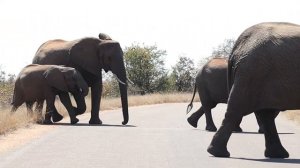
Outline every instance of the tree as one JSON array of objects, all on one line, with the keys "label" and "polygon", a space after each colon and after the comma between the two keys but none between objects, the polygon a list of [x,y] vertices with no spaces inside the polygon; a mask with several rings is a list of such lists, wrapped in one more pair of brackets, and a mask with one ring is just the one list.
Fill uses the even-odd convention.
[{"label": "tree", "polygon": [[130,79],[133,81],[137,87],[146,92],[151,93],[164,90],[166,81],[167,71],[164,66],[164,59],[166,55],[166,51],[158,49],[156,45],[150,46],[143,45],[137,44],[133,44],[129,47],[126,47],[124,51],[125,63],[126,68],[129,80]]},{"label": "tree", "polygon": [[171,78],[175,81],[175,85],[176,91],[184,92],[187,91],[192,91],[192,85],[194,81],[194,77],[195,73],[194,62],[189,58],[184,56],[180,56],[182,57],[179,57],[179,60],[173,68],[172,66],[173,72],[172,70]]},{"label": "tree", "polygon": [[235,43],[235,40],[233,39],[225,39],[223,43],[219,44],[216,48],[213,49],[211,57],[215,57],[228,58],[231,53],[232,50]]},{"label": "tree", "polygon": [[235,40],[233,39],[225,39],[223,42],[216,47],[214,47],[211,55],[201,60],[200,61],[198,65],[200,65],[197,67],[201,67],[205,64],[210,60],[214,58],[228,58],[229,56],[230,55],[235,43]]},{"label": "tree", "polygon": [[3,71],[1,65],[0,68],[0,84],[4,85],[5,83],[5,76],[6,74],[4,70]]},{"label": "tree", "polygon": [[8,76],[7,83],[10,84],[14,83],[16,78],[16,75],[14,74],[8,74]]}]

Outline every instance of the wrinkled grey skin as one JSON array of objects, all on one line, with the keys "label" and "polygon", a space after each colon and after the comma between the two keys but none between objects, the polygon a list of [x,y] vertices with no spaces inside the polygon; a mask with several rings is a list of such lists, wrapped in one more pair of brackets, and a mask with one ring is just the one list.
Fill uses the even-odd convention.
[{"label": "wrinkled grey skin", "polygon": [[[42,113],[43,103],[45,99],[47,105],[46,109],[45,118],[43,122],[45,124],[52,124],[51,117],[52,116],[54,122],[58,121],[62,119],[62,117],[57,111],[54,104],[56,95],[60,96],[62,102],[68,111],[71,120],[71,124],[75,124],[79,121],[76,117],[76,113],[82,113],[86,111],[86,106],[84,98],[88,93],[88,86],[83,78],[80,73],[73,68],[53,65],[43,65],[31,64],[22,69],[17,78],[15,83],[13,99],[12,104],[13,106],[11,111],[14,112],[20,106],[25,102],[29,113],[32,113],[32,106],[34,102],[37,102],[37,110],[40,116]],[[80,108],[74,108],[71,102],[63,101],[62,94],[68,94],[68,92],[72,93],[76,101]]]},{"label": "wrinkled grey skin", "polygon": [[[48,41],[41,45],[36,53],[32,63],[40,64],[44,64],[63,65],[74,68],[79,71],[85,80],[91,88],[91,104],[92,104],[90,124],[103,124],[99,117],[99,112],[101,99],[102,89],[102,68],[106,72],[111,71],[115,74],[119,81],[119,87],[120,91],[123,115],[124,120],[121,124],[126,125],[129,119],[128,112],[127,82],[126,74],[123,57],[123,52],[121,47],[119,43],[112,40],[107,34],[100,33],[99,36],[101,38],[84,38],[72,41],[58,40],[52,40]],[[70,101],[69,95],[64,95],[66,101]]]},{"label": "wrinkled grey skin", "polygon": [[241,34],[236,43],[230,56],[228,66],[228,79],[230,91],[227,110],[226,114],[221,126],[214,136],[207,150],[211,154],[218,157],[229,157],[230,153],[227,150],[227,144],[235,124],[239,122],[243,116],[255,111],[262,123],[265,129],[265,157],[276,158],[286,158],[290,155],[282,145],[279,138],[274,120],[276,115],[275,111],[280,111],[296,109],[300,108],[299,96],[300,94],[300,71],[299,67],[300,63],[300,26],[295,24],[271,22],[273,23],[263,23],[255,25],[247,29]]},{"label": "wrinkled grey skin", "polygon": [[[217,129],[214,123],[212,118],[211,111],[217,104],[222,103],[227,103],[228,95],[227,78],[228,60],[225,58],[215,58],[208,61],[198,73],[195,80],[195,84],[193,97],[188,107],[188,113],[193,106],[193,100],[197,89],[201,102],[201,107],[195,112],[187,118],[188,123],[193,127],[197,128],[198,121],[203,114],[205,114],[206,120],[206,130],[211,131],[216,131]],[[258,133],[263,133],[263,128],[258,119],[257,121],[259,126]],[[240,123],[238,123],[234,129],[235,132],[241,132]]]},{"label": "wrinkled grey skin", "polygon": [[198,90],[199,97],[201,101],[202,106],[187,119],[190,125],[196,128],[199,119],[205,112],[206,122],[206,130],[211,131],[216,131],[217,129],[214,123],[212,118],[211,111],[218,103],[227,103],[228,94],[227,89],[227,59],[216,58],[208,61],[198,73],[195,80],[194,93],[191,102],[188,107],[188,113],[193,106],[193,101],[196,91]]}]

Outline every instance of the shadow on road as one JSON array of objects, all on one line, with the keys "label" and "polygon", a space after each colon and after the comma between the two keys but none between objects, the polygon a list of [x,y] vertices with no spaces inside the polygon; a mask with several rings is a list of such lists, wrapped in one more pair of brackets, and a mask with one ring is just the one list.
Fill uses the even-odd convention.
[{"label": "shadow on road", "polygon": [[[245,132],[234,132],[232,133],[241,134],[262,134],[263,136],[263,133],[253,132],[249,132],[243,131]],[[282,135],[286,134],[288,135],[291,134],[296,134],[294,133],[285,132],[281,133],[277,133]]]},{"label": "shadow on road", "polygon": [[300,159],[288,159],[290,158],[285,159],[273,158],[267,159],[269,158],[261,159],[256,159],[246,158],[230,157],[232,159],[244,160],[253,161],[263,162],[274,163],[283,163],[296,164],[300,164]]},{"label": "shadow on road", "polygon": [[134,125],[122,125],[106,124],[93,124],[83,123],[79,123],[72,125],[69,123],[54,123],[50,125],[65,126],[92,126],[107,127],[123,127],[125,128],[130,127],[137,127]]}]

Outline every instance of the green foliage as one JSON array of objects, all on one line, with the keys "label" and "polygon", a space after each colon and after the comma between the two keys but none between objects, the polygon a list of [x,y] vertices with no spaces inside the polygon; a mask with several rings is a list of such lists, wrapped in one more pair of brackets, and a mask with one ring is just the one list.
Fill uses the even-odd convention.
[{"label": "green foliage", "polygon": [[214,48],[212,52],[212,56],[211,57],[227,58],[228,58],[231,53],[232,50],[235,43],[235,40],[233,39],[225,39],[223,43],[219,44],[216,48]]},{"label": "green foliage", "polygon": [[211,56],[209,56],[201,60],[200,61],[198,65],[198,70],[200,70],[202,66],[208,62],[210,60],[214,58],[228,58],[229,56],[230,55],[235,43],[235,40],[233,39],[225,39],[223,42],[213,49]]},{"label": "green foliage", "polygon": [[192,85],[194,81],[194,77],[195,73],[194,63],[190,58],[183,56],[182,56],[178,58],[180,59],[179,60],[174,67],[172,67],[173,70],[171,76],[171,81],[174,82],[175,82],[175,90],[181,92],[192,91]]},{"label": "green foliage", "polygon": [[115,78],[112,73],[102,73],[103,79],[104,79],[103,82],[103,87],[102,96],[105,97],[116,97],[120,96],[119,87],[118,81]]},{"label": "green foliage", "polygon": [[126,47],[124,52],[125,64],[128,76],[128,78],[134,82],[136,87],[148,93],[151,93],[165,90],[167,86],[166,82],[167,80],[167,72],[164,66],[164,58],[167,51],[158,49],[156,45],[151,46],[147,46],[138,44],[133,44],[129,47]]}]

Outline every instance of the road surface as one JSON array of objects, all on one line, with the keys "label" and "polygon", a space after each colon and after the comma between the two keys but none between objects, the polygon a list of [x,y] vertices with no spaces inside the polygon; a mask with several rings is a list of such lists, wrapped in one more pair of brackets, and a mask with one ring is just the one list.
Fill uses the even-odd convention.
[{"label": "road surface", "polygon": [[[91,114],[85,114],[79,117],[80,123],[75,126],[63,123],[59,123],[42,136],[10,151],[0,155],[0,168],[65,168],[69,167],[76,168],[88,167],[93,168],[183,168],[216,167],[226,167],[230,168],[239,167],[275,168],[280,167],[285,168],[300,167],[300,126],[290,121],[287,121],[281,113],[276,120],[278,129],[282,143],[290,153],[290,158],[286,159],[268,159],[264,157],[264,136],[256,133],[258,128],[253,114],[244,117],[241,127],[246,132],[242,133],[235,133],[232,135],[228,145],[228,149],[231,153],[231,158],[217,158],[210,155],[206,151],[214,133],[205,131],[205,117],[201,118],[198,125],[199,128],[195,129],[187,124],[186,119],[185,111],[187,103],[178,103],[176,104],[165,104],[134,107],[130,108],[130,121],[128,126],[121,126],[122,117],[120,109],[116,110],[101,112],[101,118],[104,124],[101,126],[88,126],[88,121]],[[219,105],[213,111],[213,116],[217,127],[219,126],[223,118],[226,105]],[[197,103],[195,103],[193,111],[201,105]]]}]

